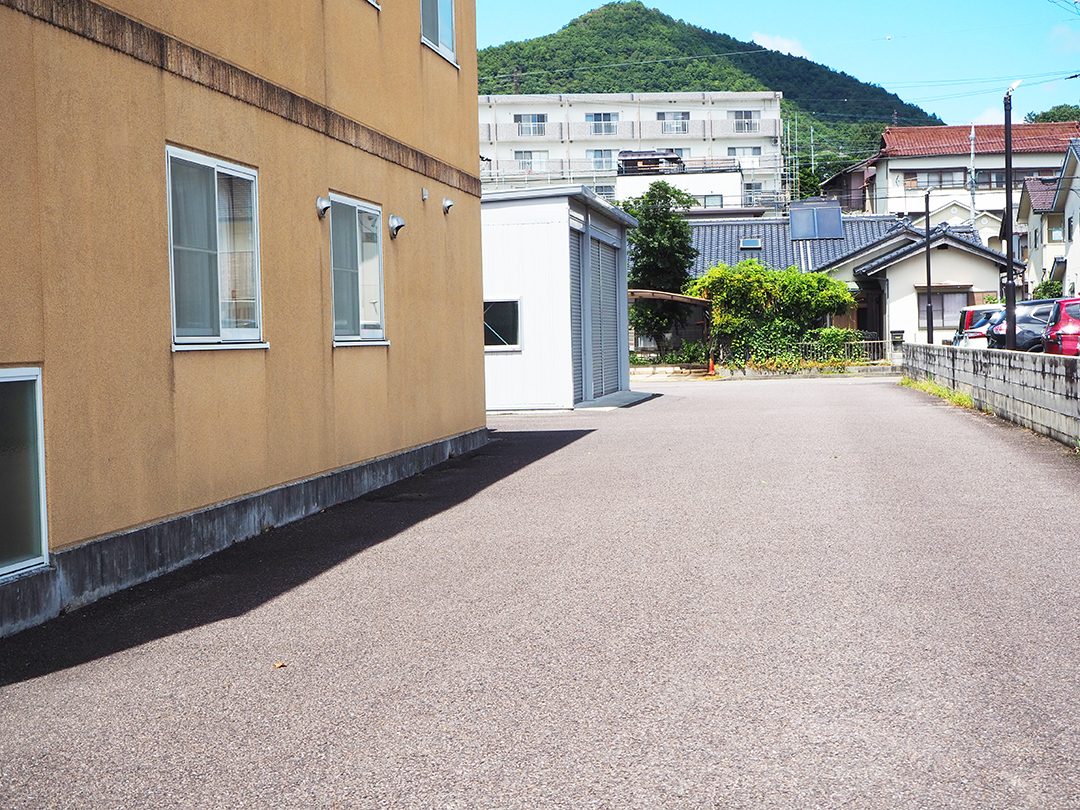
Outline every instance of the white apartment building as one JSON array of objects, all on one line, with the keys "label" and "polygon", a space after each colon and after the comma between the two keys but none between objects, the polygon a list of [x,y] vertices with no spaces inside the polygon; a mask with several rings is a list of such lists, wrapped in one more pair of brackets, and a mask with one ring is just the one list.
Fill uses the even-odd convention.
[{"label": "white apartment building", "polygon": [[606,199],[624,199],[641,194],[657,176],[697,197],[702,208],[739,210],[776,207],[785,201],[783,183],[781,92],[638,93],[622,94],[501,95],[479,96],[479,130],[482,180],[485,191],[570,183],[584,184]]}]

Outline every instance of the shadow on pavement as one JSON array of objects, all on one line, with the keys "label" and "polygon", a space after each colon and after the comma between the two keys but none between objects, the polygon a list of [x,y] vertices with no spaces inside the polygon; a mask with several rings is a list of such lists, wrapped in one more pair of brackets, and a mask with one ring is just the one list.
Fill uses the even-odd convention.
[{"label": "shadow on pavement", "polygon": [[176,571],[108,597],[82,609],[0,641],[0,687],[52,673],[202,625],[243,614],[304,583],[361,552],[394,537],[403,530],[467,500],[494,483],[589,434],[589,430],[496,432],[488,445],[405,480],[246,541]]}]

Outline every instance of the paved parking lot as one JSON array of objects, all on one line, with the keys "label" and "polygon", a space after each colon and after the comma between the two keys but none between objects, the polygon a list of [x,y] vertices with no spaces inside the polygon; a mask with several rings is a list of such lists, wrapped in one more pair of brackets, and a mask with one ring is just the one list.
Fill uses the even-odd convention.
[{"label": "paved parking lot", "polygon": [[492,416],[493,442],[476,453],[378,493],[233,547],[209,560],[0,643],[0,808],[127,808],[1080,808],[1080,552],[1075,525],[1080,459],[1064,447],[976,412],[962,411],[884,379],[647,383],[657,397],[626,409]]}]

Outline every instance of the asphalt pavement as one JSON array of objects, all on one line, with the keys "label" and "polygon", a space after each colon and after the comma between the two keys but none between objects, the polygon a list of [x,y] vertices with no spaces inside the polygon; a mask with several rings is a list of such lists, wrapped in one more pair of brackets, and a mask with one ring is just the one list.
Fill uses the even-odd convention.
[{"label": "asphalt pavement", "polygon": [[456,810],[623,808],[1080,808],[1080,547],[1075,529],[1080,457],[1070,449],[976,411],[962,410],[886,379],[841,378],[635,384],[656,396],[633,407],[491,416],[492,443],[415,478],[232,547],[202,562],[0,642],[0,808],[390,808]]}]

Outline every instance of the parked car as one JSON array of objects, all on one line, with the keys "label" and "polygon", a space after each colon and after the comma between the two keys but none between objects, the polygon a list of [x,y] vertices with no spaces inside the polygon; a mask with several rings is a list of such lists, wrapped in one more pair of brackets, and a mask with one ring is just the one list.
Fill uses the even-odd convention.
[{"label": "parked car", "polygon": [[953,337],[953,346],[969,346],[973,340],[985,340],[991,317],[996,313],[1004,310],[1004,304],[983,304],[981,305],[965,307],[960,310],[958,327]]},{"label": "parked car", "polygon": [[[1042,333],[1046,326],[1050,313],[1058,299],[1040,299],[1017,302],[1015,311],[1016,327],[1016,348],[1020,351],[1042,351]],[[995,349],[1006,349],[1006,326],[1005,309],[994,315],[987,334],[988,348]]]},{"label": "parked car", "polygon": [[1072,356],[1080,355],[1080,298],[1068,298],[1057,301],[1051,311],[1045,328],[1041,336],[1043,351],[1047,353]]}]

